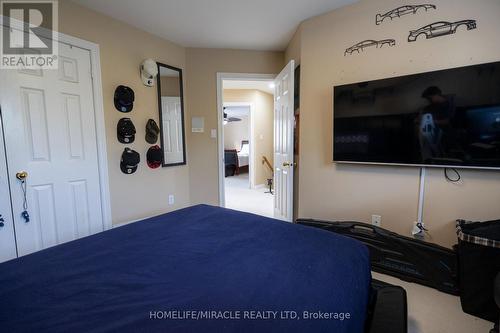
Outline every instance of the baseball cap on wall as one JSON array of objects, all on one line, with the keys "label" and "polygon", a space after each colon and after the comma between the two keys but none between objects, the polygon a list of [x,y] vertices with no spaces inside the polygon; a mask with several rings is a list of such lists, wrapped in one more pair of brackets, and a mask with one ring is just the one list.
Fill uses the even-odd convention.
[{"label": "baseball cap on wall", "polygon": [[136,151],[132,150],[129,148],[125,148],[122,154],[120,165],[121,171],[126,174],[132,174],[136,172],[138,167],[138,165],[140,162],[140,155]]},{"label": "baseball cap on wall", "polygon": [[147,152],[147,162],[148,166],[152,169],[156,169],[160,167],[162,165],[163,157],[163,152],[161,148],[157,145],[150,147]]},{"label": "baseball cap on wall", "polygon": [[114,104],[116,108],[118,111],[126,113],[132,111],[135,98],[135,94],[133,90],[129,87],[121,85],[116,88],[114,96]]},{"label": "baseball cap on wall", "polygon": [[129,144],[134,142],[135,140],[136,129],[131,119],[129,118],[121,118],[118,123],[117,126],[117,136],[118,140],[120,143]]},{"label": "baseball cap on wall", "polygon": [[146,133],[145,140],[150,144],[154,144],[158,141],[158,137],[160,130],[158,126],[154,120],[153,119],[149,119],[146,126]]}]

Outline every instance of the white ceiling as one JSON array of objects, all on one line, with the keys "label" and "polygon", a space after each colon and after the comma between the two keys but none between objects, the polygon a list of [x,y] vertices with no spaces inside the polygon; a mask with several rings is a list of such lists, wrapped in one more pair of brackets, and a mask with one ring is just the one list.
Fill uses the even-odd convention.
[{"label": "white ceiling", "polygon": [[241,118],[248,117],[250,110],[249,106],[227,106],[224,111],[229,116],[227,117],[232,117]]},{"label": "white ceiling", "polygon": [[301,22],[311,17],[319,15],[357,1],[358,0],[104,0],[74,0],[78,3],[161,37],[186,47],[209,48],[220,48],[283,51]]},{"label": "white ceiling", "polygon": [[223,89],[232,89],[259,90],[264,92],[270,94],[274,95],[274,86],[270,86],[275,82],[271,81],[243,81],[223,80]]}]

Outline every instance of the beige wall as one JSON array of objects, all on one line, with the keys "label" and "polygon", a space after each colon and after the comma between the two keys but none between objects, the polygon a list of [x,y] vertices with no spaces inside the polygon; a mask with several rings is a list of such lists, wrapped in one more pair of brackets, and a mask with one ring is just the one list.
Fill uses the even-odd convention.
[{"label": "beige wall", "polygon": [[242,145],[242,141],[250,141],[250,122],[248,116],[240,116],[241,121],[233,122],[228,122],[224,127],[224,149],[233,150],[235,149],[239,151]]},{"label": "beige wall", "polygon": [[274,120],[274,96],[258,90],[224,90],[224,102],[247,102],[252,104],[254,108],[252,111],[254,129],[252,139],[254,143],[253,162],[254,177],[253,182],[254,186],[262,185],[267,183],[267,179],[272,177],[272,173],[266,166],[262,164],[262,157],[265,155],[272,165],[273,164]]},{"label": "beige wall", "polygon": [[[145,162],[148,145],[145,140],[145,126],[149,118],[154,118],[158,123],[157,87],[149,88],[142,84],[139,73],[139,65],[147,57],[180,68],[185,68],[185,49],[181,47],[113,19],[90,10],[68,1],[59,1],[59,28],[61,32],[99,44],[100,48],[108,161],[113,223],[119,223],[154,215],[185,206],[189,204],[189,174],[187,166],[150,170]],[[121,117],[131,117],[137,129],[136,142],[129,146],[141,154],[141,166],[134,175],[126,175],[121,172],[119,166],[121,154],[125,146],[116,140],[116,124]],[[126,114],[120,113],[114,108],[113,101],[114,89],[119,85],[127,85],[134,89],[136,98],[133,112]],[[168,194],[174,194],[176,202],[175,206],[168,206]]]},{"label": "beige wall", "polygon": [[[284,64],[284,54],[279,52],[245,51],[210,49],[186,49],[186,86],[188,99],[187,104],[188,115],[187,119],[188,155],[188,163],[190,164],[191,204],[199,203],[218,204],[218,160],[217,139],[210,139],[210,129],[217,129],[217,121],[216,78],[217,72],[236,73],[246,73],[275,74],[280,72]],[[205,133],[190,133],[191,117],[205,117]]]},{"label": "beige wall", "polygon": [[302,48],[301,47],[302,23],[298,28],[288,45],[285,51],[285,62],[287,63],[291,61],[292,60],[294,60],[296,66],[300,65],[301,55]]},{"label": "beige wall", "polygon": [[[410,15],[376,26],[374,22],[375,14],[387,11],[402,4],[398,1],[390,0],[371,1],[363,0],[356,4],[307,21],[302,24],[300,39],[301,48],[300,55],[302,72],[301,85],[300,193],[299,216],[335,220],[355,220],[369,222],[372,214],[383,215],[382,226],[408,236],[417,215],[419,172],[418,168],[338,165],[332,163],[332,87],[335,85],[500,60],[500,43],[494,42],[498,40],[500,4],[499,0],[435,0],[438,10],[416,15]],[[460,185],[446,182],[441,169],[430,169],[428,173],[424,212],[424,218],[432,236],[431,241],[450,247],[455,241],[454,222],[457,218],[473,219],[477,220],[500,218],[500,173],[485,171],[461,171],[464,181]],[[440,20],[458,20],[463,19],[478,19],[478,29],[471,31],[460,31],[453,35],[410,43],[406,42],[409,30]],[[395,38],[398,44],[395,48],[371,49],[359,54],[344,57],[344,50],[358,42],[370,38],[376,39]]]}]

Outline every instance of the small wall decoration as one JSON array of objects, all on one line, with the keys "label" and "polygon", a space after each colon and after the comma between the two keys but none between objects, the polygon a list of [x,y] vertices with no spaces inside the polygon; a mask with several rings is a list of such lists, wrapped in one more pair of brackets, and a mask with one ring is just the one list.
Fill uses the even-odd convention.
[{"label": "small wall decoration", "polygon": [[395,18],[399,18],[402,16],[410,14],[416,14],[420,11],[423,10],[427,11],[431,9],[436,9],[437,7],[431,4],[424,4],[420,5],[407,5],[399,7],[388,12],[384,14],[376,14],[376,25],[380,25],[386,18],[390,18],[391,20]]},{"label": "small wall decoration", "polygon": [[393,39],[386,39],[382,40],[378,40],[380,41],[372,40],[366,40],[358,43],[349,48],[345,50],[344,56],[348,55],[347,54],[351,55],[355,52],[359,53],[358,54],[366,48],[372,47],[381,48],[385,45],[391,46],[391,47],[396,45],[396,41]]},{"label": "small wall decoration", "polygon": [[443,21],[438,22],[428,25],[416,30],[411,31],[408,38],[408,42],[412,42],[416,41],[419,36],[422,35],[426,36],[426,39],[428,39],[451,34],[455,34],[458,28],[462,26],[466,26],[467,30],[472,30],[477,28],[476,20],[463,20],[452,23]]}]

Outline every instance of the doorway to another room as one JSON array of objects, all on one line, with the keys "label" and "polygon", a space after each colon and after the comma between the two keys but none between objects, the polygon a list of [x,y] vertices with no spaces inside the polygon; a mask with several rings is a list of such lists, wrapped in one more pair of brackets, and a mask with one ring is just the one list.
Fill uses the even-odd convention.
[{"label": "doorway to another room", "polygon": [[225,207],[268,217],[274,217],[273,165],[274,123],[274,79],[262,80],[223,80],[223,91],[222,97],[223,107],[223,126],[224,158],[224,179]]}]

